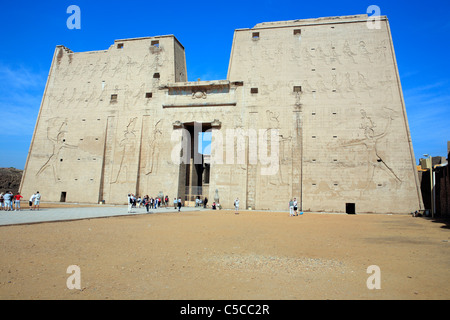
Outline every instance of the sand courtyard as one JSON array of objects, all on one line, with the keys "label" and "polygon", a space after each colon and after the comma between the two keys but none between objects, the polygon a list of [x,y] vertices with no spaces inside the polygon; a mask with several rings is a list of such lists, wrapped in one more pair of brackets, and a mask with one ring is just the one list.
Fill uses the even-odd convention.
[{"label": "sand courtyard", "polygon": [[[450,298],[450,230],[447,224],[424,218],[414,218],[409,215],[359,214],[355,215],[310,213],[291,218],[288,212],[269,212],[243,211],[237,215],[231,210],[208,210],[173,212],[160,210],[148,215],[143,208],[136,209],[136,214],[127,215],[124,205],[124,216],[4,226],[0,227],[1,250],[0,257],[0,300],[29,299],[52,299],[75,300],[81,299],[218,300],[244,300],[361,299],[366,300],[393,299],[446,300]],[[67,272],[68,266],[79,266],[81,289],[68,289],[67,281],[71,274]],[[369,266],[378,266],[380,289],[368,289],[367,281],[373,274],[368,272]],[[36,214],[43,215],[54,210],[67,210],[44,205]]]}]

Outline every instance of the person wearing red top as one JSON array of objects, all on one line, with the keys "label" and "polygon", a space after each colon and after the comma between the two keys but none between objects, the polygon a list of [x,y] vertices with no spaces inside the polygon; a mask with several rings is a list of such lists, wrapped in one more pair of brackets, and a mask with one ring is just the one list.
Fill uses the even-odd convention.
[{"label": "person wearing red top", "polygon": [[20,211],[20,204],[21,198],[22,198],[24,197],[19,194],[21,193],[16,193],[18,194],[14,196],[15,204],[15,211]]}]

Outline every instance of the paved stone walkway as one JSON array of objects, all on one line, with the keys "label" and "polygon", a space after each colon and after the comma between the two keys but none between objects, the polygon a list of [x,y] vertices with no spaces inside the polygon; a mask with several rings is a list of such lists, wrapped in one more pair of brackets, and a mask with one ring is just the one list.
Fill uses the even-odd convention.
[{"label": "paved stone walkway", "polygon": [[[136,215],[162,213],[177,212],[173,207],[169,208],[161,208],[149,210],[148,214],[145,207],[139,208],[133,208],[131,213],[128,213],[128,209],[127,206],[107,206],[100,205],[91,207],[42,208],[39,211],[35,210],[31,210],[27,208],[20,211],[0,211],[0,226],[11,225],[61,221],[98,218],[117,216]],[[189,212],[203,210],[207,210],[202,208],[188,207],[182,207],[180,212]]]}]

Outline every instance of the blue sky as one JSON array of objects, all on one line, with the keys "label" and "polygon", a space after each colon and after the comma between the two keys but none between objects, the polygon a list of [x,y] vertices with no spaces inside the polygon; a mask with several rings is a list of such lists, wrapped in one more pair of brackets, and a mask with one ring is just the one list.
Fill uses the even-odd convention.
[{"label": "blue sky", "polygon": [[[116,39],[173,34],[178,38],[185,48],[189,80],[201,79],[206,80],[226,79],[234,30],[240,28],[252,28],[256,23],[264,22],[358,14],[365,14],[369,5],[377,5],[381,10],[381,15],[387,15],[390,23],[403,90],[416,161],[426,153],[435,156],[447,156],[447,142],[450,138],[450,0],[411,1],[395,0],[347,1],[309,1],[266,0],[254,1],[151,1],[131,0],[125,1],[73,0],[17,1],[1,1],[0,6],[0,167],[24,168],[55,46],[64,45],[74,51],[106,50]],[[81,29],[68,30],[66,23],[70,15],[66,11],[71,4],[81,8]]]}]

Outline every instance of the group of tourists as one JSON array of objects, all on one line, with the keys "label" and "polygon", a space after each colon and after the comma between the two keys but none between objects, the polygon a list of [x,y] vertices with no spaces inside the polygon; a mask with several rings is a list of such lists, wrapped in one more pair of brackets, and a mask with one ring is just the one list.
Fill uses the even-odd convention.
[{"label": "group of tourists", "polygon": [[[139,197],[135,197],[131,192],[128,196],[128,213],[131,213],[132,208],[141,208],[141,206],[146,207],[148,213],[150,209],[156,209],[162,206],[167,208],[169,204],[169,198],[167,195],[164,197],[158,197],[160,196],[154,198],[147,195],[143,198]],[[294,216],[303,215],[303,213],[298,207],[298,202],[296,198],[294,198],[289,201],[289,212],[290,216]],[[195,200],[195,207],[202,207],[206,208],[207,206],[208,199],[201,200],[199,196]],[[179,213],[182,205],[181,198],[174,198],[173,203],[174,209],[178,209]],[[239,214],[239,198],[236,198],[234,201],[235,214]],[[221,206],[213,202],[211,209],[216,210],[216,208],[221,209]]]},{"label": "group of tourists", "polygon": [[195,200],[195,207],[199,207],[203,206],[205,208],[207,207],[208,199],[206,196],[203,200],[199,197],[201,196],[197,196]]},{"label": "group of tourists", "polygon": [[[10,191],[0,193],[0,210],[7,211],[21,211],[21,200],[23,197],[19,192],[15,195]],[[29,202],[29,206],[30,210],[39,210],[41,195],[38,191],[30,197]]]},{"label": "group of tourists", "polygon": [[[148,213],[150,209],[157,209],[161,207],[167,208],[169,205],[169,201],[170,201],[168,196],[162,197],[158,196],[154,198],[147,195],[142,198],[140,196],[136,197],[134,194],[130,193],[127,200],[128,206],[128,213],[132,213],[131,212],[133,208],[138,208],[145,207]],[[181,198],[174,198],[173,203],[174,209],[178,208],[178,212],[180,212],[182,205]]]},{"label": "group of tourists", "polygon": [[296,198],[292,199],[294,200],[291,199],[289,203],[290,216],[294,216],[303,215],[303,212],[298,210],[298,203]]}]

